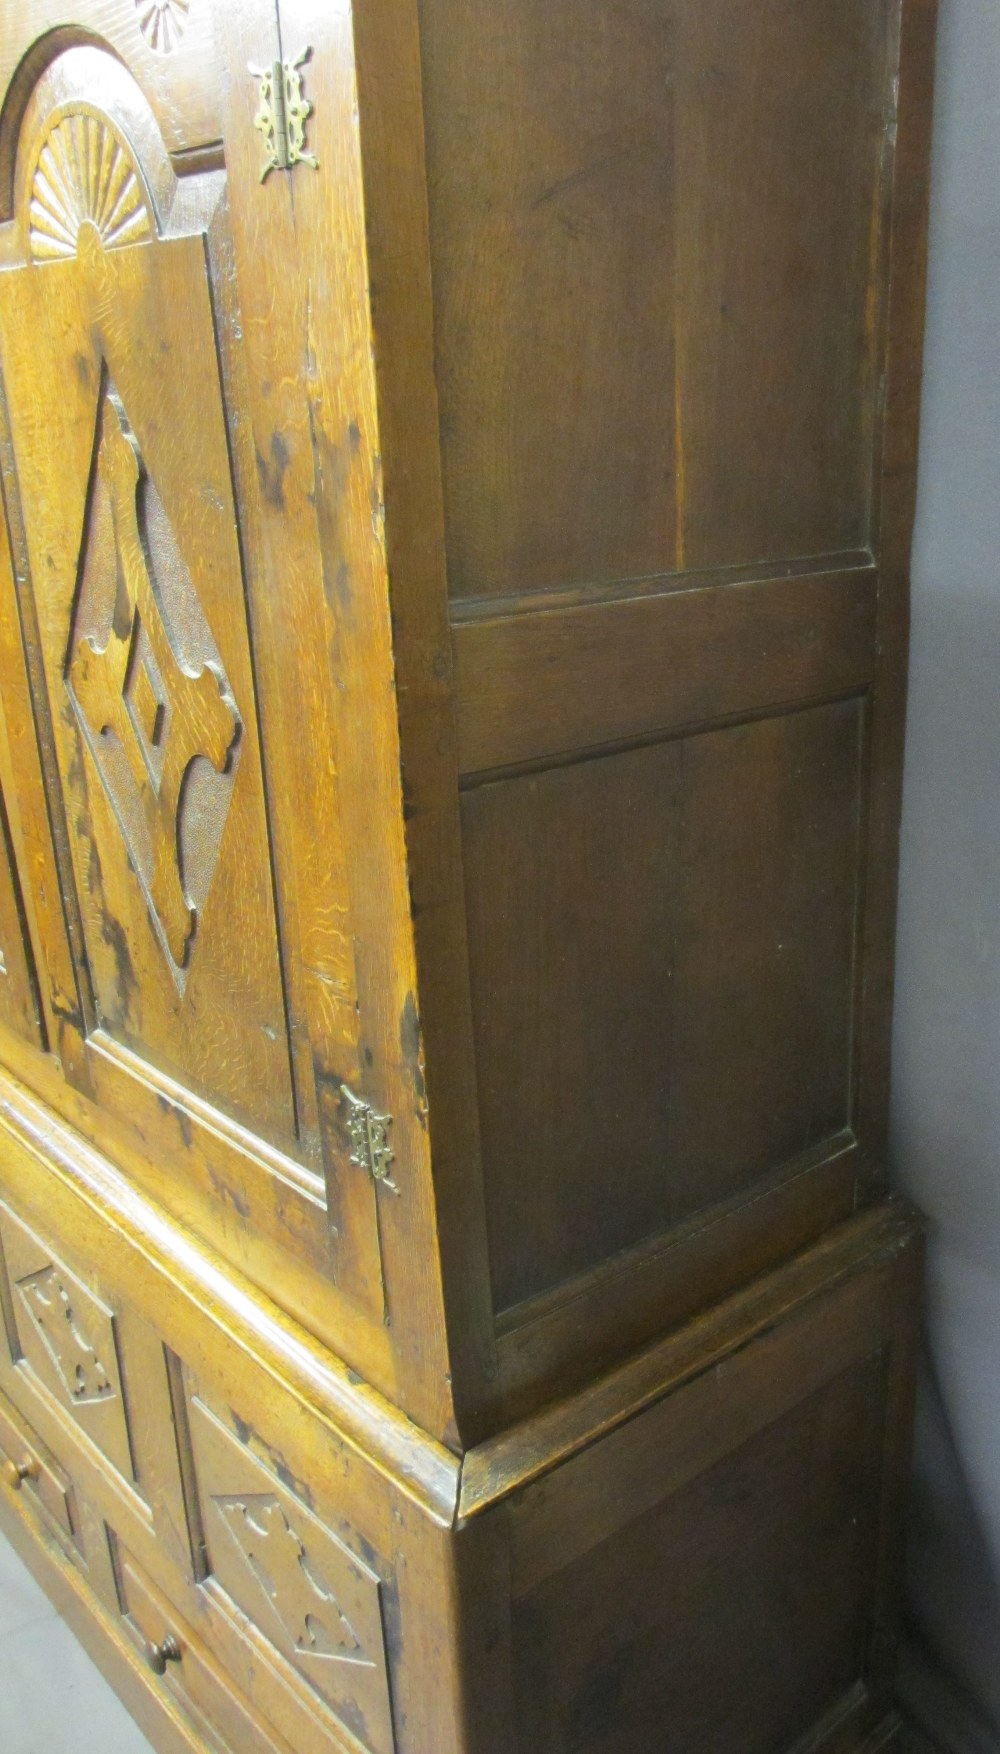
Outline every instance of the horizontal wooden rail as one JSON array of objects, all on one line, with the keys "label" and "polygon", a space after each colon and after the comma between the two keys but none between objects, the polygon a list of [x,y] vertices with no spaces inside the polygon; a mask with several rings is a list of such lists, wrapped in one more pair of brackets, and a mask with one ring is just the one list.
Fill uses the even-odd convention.
[{"label": "horizontal wooden rail", "polygon": [[876,568],[866,565],[825,572],[698,587],[554,609],[458,619],[452,627],[461,771],[465,777],[534,762],[860,691],[871,682],[875,656]]}]

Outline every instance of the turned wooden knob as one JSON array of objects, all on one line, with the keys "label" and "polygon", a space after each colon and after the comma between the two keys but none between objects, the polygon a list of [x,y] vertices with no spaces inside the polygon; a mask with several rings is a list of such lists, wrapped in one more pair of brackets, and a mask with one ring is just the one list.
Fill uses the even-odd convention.
[{"label": "turned wooden knob", "polygon": [[158,1644],[150,1641],[146,1645],[146,1659],[153,1673],[163,1676],[168,1662],[180,1662],[182,1652],[177,1640],[172,1634],[168,1634]]},{"label": "turned wooden knob", "polygon": [[3,1476],[6,1484],[14,1491],[19,1491],[26,1480],[34,1478],[37,1472],[37,1464],[29,1457],[17,1462],[10,1460],[6,1461],[3,1466]]}]

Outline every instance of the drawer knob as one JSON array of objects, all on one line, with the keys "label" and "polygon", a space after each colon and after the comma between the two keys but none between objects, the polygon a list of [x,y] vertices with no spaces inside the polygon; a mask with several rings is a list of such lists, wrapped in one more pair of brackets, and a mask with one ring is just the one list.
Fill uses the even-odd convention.
[{"label": "drawer knob", "polygon": [[174,1635],[168,1634],[158,1644],[148,1640],[145,1649],[146,1659],[150,1668],[154,1674],[161,1675],[165,1673],[168,1662],[180,1662],[182,1653],[180,1646]]},{"label": "drawer knob", "polygon": [[12,1460],[5,1461],[3,1468],[3,1476],[6,1483],[13,1491],[20,1491],[23,1484],[37,1476],[37,1463],[30,1457],[16,1462]]}]

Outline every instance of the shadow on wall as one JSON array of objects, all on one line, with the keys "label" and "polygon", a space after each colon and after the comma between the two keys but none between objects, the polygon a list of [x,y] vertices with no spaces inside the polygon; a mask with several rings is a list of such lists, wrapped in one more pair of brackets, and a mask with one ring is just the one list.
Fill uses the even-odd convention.
[{"label": "shadow on wall", "polygon": [[927,1352],[918,1418],[908,1589],[909,1636],[902,1686],[913,1715],[955,1754],[1000,1754],[1000,581],[988,605],[949,600],[946,617],[917,610],[903,848],[894,1077],[894,1157],[900,1181],[930,1220],[926,1302]]},{"label": "shadow on wall", "polygon": [[941,0],[929,296],[918,521],[913,570],[913,637],[902,853],[893,1100],[893,1151],[898,1181],[924,1209],[930,1221],[927,1297],[928,1360],[920,1403],[908,1584],[908,1631],[900,1691],[917,1720],[953,1754],[1000,1754],[1000,9],[994,0]]},{"label": "shadow on wall", "polygon": [[917,1465],[912,1491],[907,1591],[908,1603],[902,1635],[899,1689],[911,1717],[940,1741],[950,1754],[995,1754],[1000,1743],[994,1714],[981,1706],[981,1679],[996,1670],[996,1629],[1000,1622],[1000,1597],[990,1549],[949,1423],[947,1410],[932,1372],[925,1367],[921,1383],[917,1427]]}]

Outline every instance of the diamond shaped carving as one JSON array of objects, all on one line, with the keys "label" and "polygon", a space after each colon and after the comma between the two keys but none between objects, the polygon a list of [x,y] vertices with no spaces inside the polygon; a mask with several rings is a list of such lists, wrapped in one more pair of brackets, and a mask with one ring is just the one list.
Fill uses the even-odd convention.
[{"label": "diamond shaped carving", "polygon": [[80,1405],[104,1400],[116,1394],[109,1371],[105,1368],[76,1308],[73,1293],[56,1267],[50,1264],[19,1281],[17,1287],[71,1403]]},{"label": "diamond shaped carving", "polygon": [[375,1667],[327,1581],[320,1574],[310,1554],[274,1495],[247,1494],[214,1498],[226,1527],[244,1562],[270,1602],[299,1658],[320,1658]]},{"label": "diamond shaped carving", "polygon": [[[195,1394],[190,1396],[191,1436],[202,1507],[209,1568],[219,1589],[252,1621],[281,1658],[291,1664],[371,1754],[391,1754],[395,1750],[379,1575],[274,1474],[271,1464],[280,1460],[263,1437],[238,1421],[240,1436]],[[346,1519],[339,1526],[351,1538]]]},{"label": "diamond shaped carving", "polygon": [[183,992],[191,948],[216,866],[231,795],[243,722],[175,537],[116,392],[107,382],[99,406],[90,503],[66,665],[66,686],[126,846],[130,864],[142,888],[153,926],[179,990]]},{"label": "diamond shaped carving", "polygon": [[7,1307],[14,1324],[7,1335],[14,1355],[20,1358],[26,1387],[47,1392],[126,1480],[135,1479],[116,1332],[116,1317],[85,1283],[6,1207],[0,1205],[0,1261],[5,1262],[11,1294]]}]

